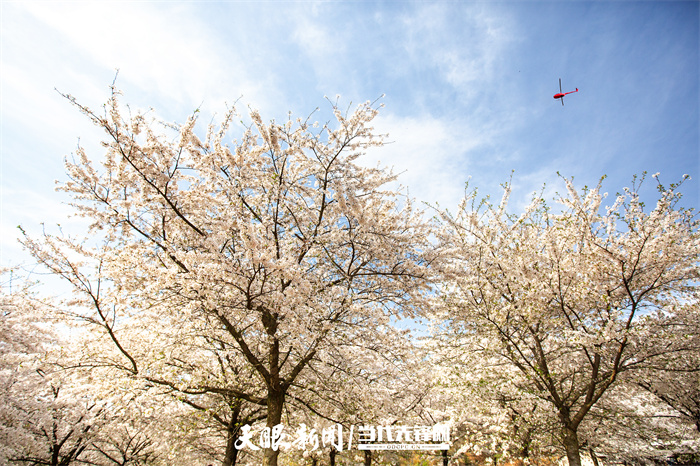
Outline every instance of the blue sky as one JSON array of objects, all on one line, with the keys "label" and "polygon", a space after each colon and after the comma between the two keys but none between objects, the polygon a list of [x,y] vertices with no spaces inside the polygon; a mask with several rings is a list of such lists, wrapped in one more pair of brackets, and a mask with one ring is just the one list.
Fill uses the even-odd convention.
[{"label": "blue sky", "polygon": [[[684,186],[686,206],[700,207],[699,37],[700,3],[695,1],[537,2],[340,2],[24,2],[1,3],[1,174],[0,264],[5,266],[27,261],[16,241],[18,223],[30,231],[40,232],[41,223],[70,225],[65,196],[54,191],[54,180],[65,180],[63,160],[80,142],[98,159],[100,133],[53,89],[72,94],[88,106],[99,107],[106,99],[117,68],[124,101],[141,108],[153,107],[164,120],[182,122],[199,106],[207,121],[240,98],[239,109],[258,108],[265,119],[285,119],[288,111],[304,117],[318,107],[328,110],[324,95],[346,104],[373,100],[384,94],[382,111],[374,127],[389,134],[390,144],[367,155],[365,163],[392,165],[415,198],[453,209],[461,196],[467,179],[482,192],[499,196],[499,185],[513,176],[513,204],[521,206],[546,182],[548,194],[564,190],[556,172],[575,177],[576,185],[593,184],[606,173],[604,187],[611,195],[629,185],[633,174],[661,172],[662,182],[677,182],[687,172],[693,179]],[[554,98],[561,77],[565,92],[578,87],[580,92],[566,97],[564,108]]]}]

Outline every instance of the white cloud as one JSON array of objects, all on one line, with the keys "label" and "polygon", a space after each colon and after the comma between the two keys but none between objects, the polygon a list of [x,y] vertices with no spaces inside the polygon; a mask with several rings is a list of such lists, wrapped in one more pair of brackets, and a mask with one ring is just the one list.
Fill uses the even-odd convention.
[{"label": "white cloud", "polygon": [[[320,15],[320,10],[314,15],[309,15],[305,10],[295,9],[289,12],[291,22],[293,29],[290,36],[299,55],[297,60],[303,60],[311,68],[313,80],[309,82],[315,87],[307,91],[318,90],[325,92],[338,92],[341,81],[347,87],[345,72],[352,61],[359,58],[351,55],[348,44],[353,38],[347,36],[347,31],[341,26],[330,24]],[[315,5],[314,10],[322,9]]]},{"label": "white cloud", "polygon": [[[496,72],[499,61],[503,59],[506,48],[513,40],[513,25],[509,18],[501,12],[497,14],[492,13],[489,7],[481,4],[470,4],[456,10],[444,4],[430,4],[421,6],[403,19],[408,35],[405,44],[406,49],[413,58],[424,62],[424,66],[437,68],[445,82],[458,89],[464,94],[474,95],[479,91],[474,89],[474,84],[490,83]],[[455,31],[455,22],[459,23],[459,31],[457,36],[443,34],[445,30]]]},{"label": "white cloud", "polygon": [[405,117],[389,114],[379,114],[374,125],[377,133],[389,134],[386,145],[367,154],[363,161],[369,165],[379,163],[383,166],[393,167],[394,173],[400,173],[399,182],[408,188],[412,197],[432,204],[436,202],[445,207],[454,207],[464,194],[464,185],[471,167],[470,152],[492,141],[493,134],[481,131],[465,122],[438,118],[428,115]]},{"label": "white cloud", "polygon": [[[263,104],[269,93],[265,91],[265,79],[250,74],[245,66],[238,66],[244,57],[214,35],[190,4],[130,2],[80,2],[70,3],[28,2],[23,5],[33,16],[67,42],[74,54],[70,68],[74,70],[84,70],[94,80],[95,71],[107,71],[114,75],[114,69],[120,69],[118,87],[135,87],[141,92],[148,94],[149,104],[159,101],[168,106],[179,116],[183,110],[191,111],[202,102],[207,110],[220,110],[221,102],[234,100],[244,94],[247,100],[259,101]],[[110,82],[103,82],[104,89]]]},{"label": "white cloud", "polygon": [[320,22],[304,15],[300,15],[295,18],[293,38],[298,45],[300,49],[313,58],[316,64],[321,66],[323,62],[333,55],[343,51],[342,42],[337,42],[334,35]]}]

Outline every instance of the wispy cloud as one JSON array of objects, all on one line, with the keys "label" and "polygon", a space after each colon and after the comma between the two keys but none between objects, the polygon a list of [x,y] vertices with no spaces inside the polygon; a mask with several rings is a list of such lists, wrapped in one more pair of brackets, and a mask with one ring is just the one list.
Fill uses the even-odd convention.
[{"label": "wispy cloud", "polygon": [[[96,68],[114,74],[116,68],[121,70],[118,84],[147,95],[149,100],[166,104],[170,108],[160,110],[180,114],[183,110],[191,111],[203,102],[205,108],[217,109],[221,102],[234,100],[241,95],[264,104],[270,93],[265,78],[246,66],[240,66],[245,60],[244,54],[238,53],[239,48],[222,42],[203,22],[193,5],[187,3],[169,4],[164,8],[159,3],[123,2],[32,3],[24,4],[27,11],[57,35],[71,49],[73,61],[68,68],[72,70],[84,70],[86,74],[92,74]],[[73,75],[70,83],[82,89],[82,82],[76,83]],[[95,82],[95,75],[83,80]],[[98,83],[104,89],[109,82]]]},{"label": "wispy cloud", "polygon": [[[410,55],[424,66],[436,69],[441,80],[460,91],[462,97],[473,97],[475,87],[484,90],[483,84],[494,79],[500,63],[505,57],[506,48],[513,40],[515,27],[509,17],[501,12],[497,13],[487,6],[478,3],[463,5],[455,9],[452,5],[441,3],[423,5],[401,17],[408,34],[404,43]],[[452,35],[443,33],[450,30]]]},{"label": "wispy cloud", "polygon": [[474,155],[475,150],[491,143],[494,135],[487,132],[462,120],[455,121],[426,114],[407,117],[386,112],[378,117],[375,126],[379,133],[388,134],[387,144],[381,148],[369,153],[364,160],[366,164],[391,167],[395,173],[400,173],[399,182],[403,185],[409,187],[411,197],[433,204],[437,203],[445,207],[452,207],[464,195],[464,184],[475,164]]}]

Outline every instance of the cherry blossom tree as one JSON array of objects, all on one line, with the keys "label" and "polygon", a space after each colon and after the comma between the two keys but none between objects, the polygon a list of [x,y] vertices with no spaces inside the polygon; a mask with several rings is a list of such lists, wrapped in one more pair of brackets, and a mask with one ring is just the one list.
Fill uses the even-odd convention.
[{"label": "cherry blossom tree", "polygon": [[[333,348],[334,355],[320,360],[333,361],[332,365],[313,365],[314,374],[308,377],[302,391],[294,398],[293,403],[301,403],[297,412],[306,411],[308,425],[318,422],[320,426],[331,427],[341,425],[345,436],[349,436],[352,426],[355,430],[354,444],[357,445],[357,433],[360,426],[432,425],[435,419],[428,419],[427,406],[430,384],[423,350],[406,333],[392,326],[387,326],[381,329],[375,329],[367,338],[335,342]],[[372,450],[363,450],[365,465],[372,465]],[[335,465],[335,449],[330,447],[330,464]],[[384,456],[396,457],[398,452],[387,452]],[[348,446],[346,437],[344,449]]]},{"label": "cherry blossom tree", "polygon": [[[370,125],[378,110],[369,102],[345,113],[332,103],[335,128],[299,119],[265,125],[256,111],[250,111],[251,125],[245,128],[241,139],[230,148],[222,141],[237,117],[233,109],[227,112],[219,127],[209,126],[203,143],[196,135],[197,111],[182,125],[161,127],[144,113],[128,114],[119,106],[119,93],[112,85],[112,94],[101,115],[65,96],[105,132],[105,154],[99,169],[81,147],[66,165],[70,180],[61,187],[73,196],[77,211],[92,222],[88,234],[102,239],[89,241],[47,235],[36,241],[27,235],[24,244],[40,262],[73,285],[77,293],[72,309],[81,309],[81,319],[100,328],[86,352],[83,366],[107,366],[131,377],[135,384],[153,383],[192,396],[215,394],[264,408],[268,429],[281,424],[285,403],[305,385],[304,377],[315,363],[332,364],[318,358],[331,356],[334,342],[382,336],[373,330],[391,324],[390,317],[421,312],[418,299],[428,284],[428,228],[408,198],[386,187],[395,177],[384,169],[362,167],[355,162],[365,149],[382,144]],[[265,448],[264,465],[276,465],[279,451]]]},{"label": "cherry blossom tree", "polygon": [[680,419],[691,424],[699,435],[700,432],[700,298],[696,297],[691,301],[687,302],[673,309],[671,315],[659,322],[657,331],[666,336],[666,346],[669,350],[667,354],[650,364],[642,374],[634,379],[634,385],[654,395],[661,403],[677,412]]},{"label": "cherry blossom tree", "polygon": [[433,370],[436,388],[432,396],[438,400],[454,426],[454,449],[451,457],[456,459],[461,457],[488,458],[498,463],[511,461],[532,461],[553,456],[555,452],[552,447],[553,433],[556,429],[556,414],[547,403],[531,393],[521,390],[523,376],[519,370],[493,354],[495,342],[484,338],[481,334],[454,334],[455,329],[435,328],[428,347],[433,357],[434,363]]},{"label": "cherry blossom tree", "polygon": [[679,207],[679,185],[664,186],[658,182],[659,197],[656,205],[648,211],[639,197],[642,179],[616,198],[612,206],[603,209],[601,185],[577,193],[572,181],[566,178],[567,194],[559,196],[560,210],[554,210],[538,195],[521,215],[507,213],[510,185],[506,184],[501,205],[493,206],[487,200],[479,203],[474,192],[467,196],[454,216],[443,211],[441,228],[438,234],[446,261],[442,268],[445,278],[443,316],[455,329],[455,335],[476,335],[477,349],[488,357],[517,370],[522,375],[516,382],[521,392],[535,395],[550,405],[558,418],[560,440],[571,466],[580,466],[580,428],[603,395],[619,382],[620,374],[643,366],[671,350],[656,330],[656,323],[672,314],[671,310],[692,300],[697,287],[700,240],[697,221],[692,210]]},{"label": "cherry blossom tree", "polygon": [[[55,321],[75,327],[75,343],[70,354],[66,354],[60,364],[69,370],[87,372],[93,381],[90,390],[104,398],[111,398],[117,385],[123,393],[107,415],[118,426],[111,428],[112,434],[93,446],[108,459],[128,453],[114,439],[122,437],[129,446],[153,444],[152,438],[159,438],[161,443],[170,442],[171,447],[195,450],[210,460],[218,460],[225,466],[235,465],[238,452],[235,446],[242,425],[255,423],[265,417],[264,406],[252,404],[221,390],[220,386],[250,388],[251,371],[246,371],[240,358],[216,340],[196,329],[189,329],[173,334],[164,324],[166,317],[159,316],[157,321],[146,321],[147,315],[140,321],[132,321],[138,326],[133,336],[116,322],[121,317],[129,319],[111,285],[110,279],[101,273],[104,262],[100,253],[91,261],[91,253],[81,246],[75,247],[68,238],[52,236],[44,233],[40,243],[27,237],[24,243],[54,274],[63,278],[73,286],[73,294],[53,311]],[[126,345],[146,344],[150,349],[159,344],[161,349],[149,362],[146,374],[136,378],[132,369],[121,363]],[[154,412],[167,413],[178,420],[178,426],[160,416],[152,416]],[[167,424],[179,432],[177,436],[162,435]],[[148,422],[133,422],[149,418]]]},{"label": "cherry blossom tree", "polygon": [[65,342],[51,326],[51,321],[45,317],[54,310],[49,304],[39,299],[31,292],[30,285],[24,278],[17,278],[13,270],[2,274],[3,281],[0,299],[0,385],[0,458],[1,463],[56,465],[69,464],[88,457],[92,440],[103,422],[103,406],[101,402],[75,389],[80,383],[75,381],[75,374],[63,371],[56,363]]},{"label": "cherry blossom tree", "polygon": [[688,459],[697,456],[700,445],[700,438],[690,423],[684,421],[675,410],[662,403],[651,394],[635,386],[629,379],[637,378],[637,374],[627,373],[622,374],[620,382],[610,389],[593,408],[579,430],[579,437],[582,441],[581,450],[587,452],[595,462],[601,457],[606,462],[644,463],[649,461],[664,462],[674,457],[682,464],[686,464]]},{"label": "cherry blossom tree", "polygon": [[610,457],[620,460],[637,461],[652,458],[675,458],[680,462],[696,462],[700,457],[700,378],[700,334],[698,306],[700,302],[696,297],[680,305],[667,307],[665,316],[657,320],[654,333],[658,335],[658,344],[666,353],[647,362],[632,372],[624,374],[622,384],[611,394],[612,400],[603,398],[602,407],[592,414],[597,417],[595,427],[588,428],[587,437]]}]

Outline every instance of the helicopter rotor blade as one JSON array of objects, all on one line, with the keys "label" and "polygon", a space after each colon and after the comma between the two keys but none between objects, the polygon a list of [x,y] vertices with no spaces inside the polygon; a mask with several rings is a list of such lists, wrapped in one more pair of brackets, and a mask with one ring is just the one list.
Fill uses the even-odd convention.
[{"label": "helicopter rotor blade", "polygon": [[562,78],[559,78],[560,92],[561,93],[563,92],[562,88],[561,79]]},{"label": "helicopter rotor blade", "polygon": [[564,104],[563,100],[564,96],[563,96],[560,98],[562,106],[564,106]]}]

